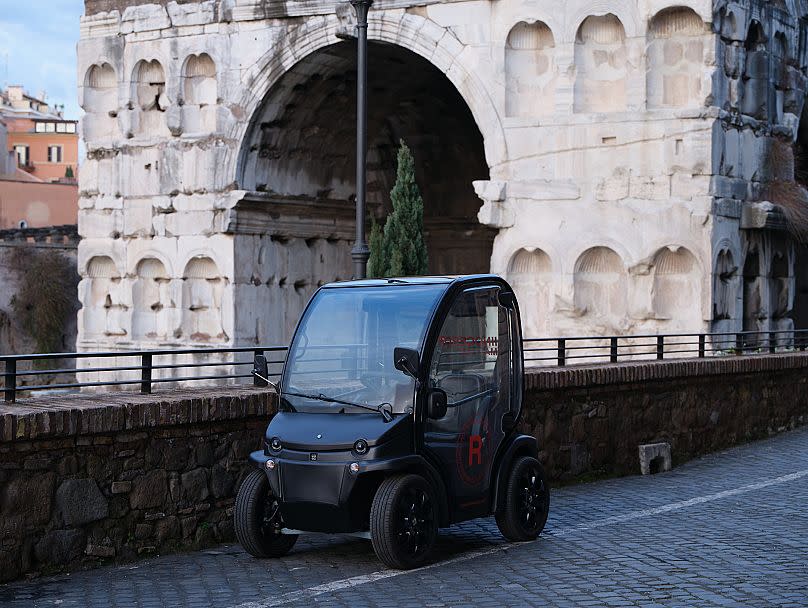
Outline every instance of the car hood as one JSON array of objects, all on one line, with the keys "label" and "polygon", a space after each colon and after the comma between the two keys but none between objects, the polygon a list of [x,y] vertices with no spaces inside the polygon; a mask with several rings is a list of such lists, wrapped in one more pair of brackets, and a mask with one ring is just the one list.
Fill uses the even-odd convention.
[{"label": "car hood", "polygon": [[377,413],[358,414],[278,412],[268,426],[266,436],[268,440],[277,436],[286,448],[294,450],[311,451],[348,450],[359,439],[364,439],[370,447],[384,443],[400,433],[407,432],[412,426],[412,414],[396,414],[391,422],[385,422],[382,416]]}]

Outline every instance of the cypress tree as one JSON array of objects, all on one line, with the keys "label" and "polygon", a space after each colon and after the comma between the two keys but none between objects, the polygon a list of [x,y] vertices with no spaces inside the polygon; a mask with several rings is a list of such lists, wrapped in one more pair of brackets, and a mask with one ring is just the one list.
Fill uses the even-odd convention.
[{"label": "cypress tree", "polygon": [[391,192],[393,210],[386,220],[383,232],[377,229],[374,243],[374,233],[371,231],[371,258],[373,262],[370,276],[386,277],[423,275],[427,273],[428,259],[427,252],[423,236],[423,201],[415,179],[415,165],[411,152],[402,139],[397,158],[397,180]]},{"label": "cypress tree", "polygon": [[382,258],[383,236],[383,232],[380,224],[376,222],[375,218],[372,218],[372,226],[369,241],[370,256],[368,262],[367,276],[370,278],[379,278],[384,276],[384,263]]}]

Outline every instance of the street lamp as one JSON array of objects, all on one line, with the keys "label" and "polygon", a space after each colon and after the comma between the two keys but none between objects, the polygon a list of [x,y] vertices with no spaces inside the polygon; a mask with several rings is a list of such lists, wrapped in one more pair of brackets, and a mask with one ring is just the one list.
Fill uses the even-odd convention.
[{"label": "street lamp", "polygon": [[361,279],[366,277],[367,269],[367,263],[370,253],[365,237],[366,156],[367,148],[367,33],[368,24],[367,15],[374,0],[350,0],[356,12],[357,24],[358,51],[357,60],[357,129],[356,152],[357,159],[356,176],[356,241],[351,253],[354,266],[354,278]]}]

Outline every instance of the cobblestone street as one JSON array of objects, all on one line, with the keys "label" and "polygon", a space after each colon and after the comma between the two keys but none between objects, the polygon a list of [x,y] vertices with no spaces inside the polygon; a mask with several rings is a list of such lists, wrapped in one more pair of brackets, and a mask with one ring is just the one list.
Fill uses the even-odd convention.
[{"label": "cobblestone street", "polygon": [[492,519],[443,530],[436,562],[420,570],[404,572],[381,569],[368,542],[347,537],[311,536],[301,540],[285,559],[263,561],[250,558],[236,545],[221,546],[213,550],[159,557],[131,564],[0,586],[0,605],[11,607],[140,606],[263,608],[276,605],[383,606],[781,606],[806,607],[808,594],[808,428],[696,460],[660,476],[623,478],[557,489],[552,496],[551,515],[545,532],[536,543],[505,545]]}]

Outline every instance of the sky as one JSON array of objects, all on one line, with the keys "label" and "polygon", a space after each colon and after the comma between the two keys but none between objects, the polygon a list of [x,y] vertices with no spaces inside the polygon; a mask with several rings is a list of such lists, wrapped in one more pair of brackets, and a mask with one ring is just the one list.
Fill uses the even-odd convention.
[{"label": "sky", "polygon": [[83,13],[83,0],[0,0],[0,85],[23,85],[29,94],[36,95],[45,90],[49,104],[65,104],[65,118],[77,119],[81,116],[77,100],[76,47],[79,36],[79,20]]}]

